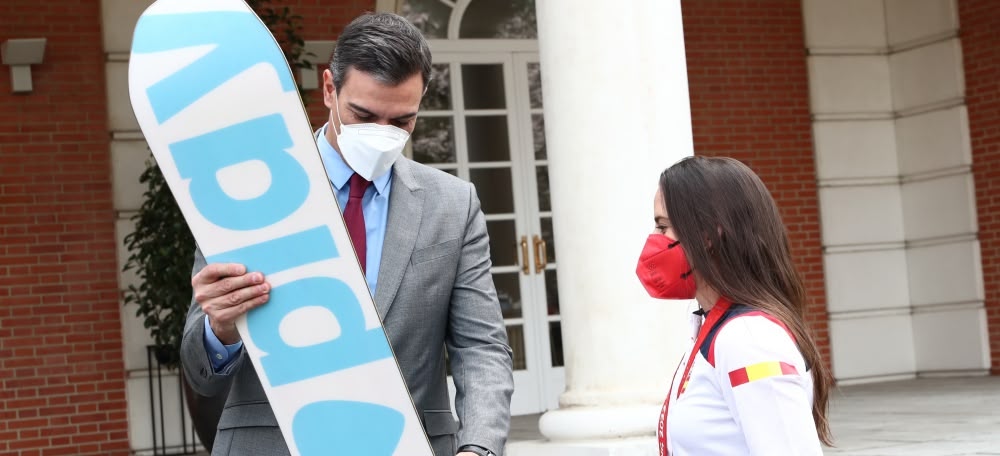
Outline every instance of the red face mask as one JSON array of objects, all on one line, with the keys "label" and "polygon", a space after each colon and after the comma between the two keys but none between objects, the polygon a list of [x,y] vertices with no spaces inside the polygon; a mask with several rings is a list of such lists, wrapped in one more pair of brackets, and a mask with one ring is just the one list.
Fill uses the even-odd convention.
[{"label": "red face mask", "polygon": [[639,259],[636,271],[638,278],[647,291],[652,297],[660,299],[694,299],[696,292],[696,285],[693,278],[692,269],[679,242],[661,234],[651,234],[648,238]]}]

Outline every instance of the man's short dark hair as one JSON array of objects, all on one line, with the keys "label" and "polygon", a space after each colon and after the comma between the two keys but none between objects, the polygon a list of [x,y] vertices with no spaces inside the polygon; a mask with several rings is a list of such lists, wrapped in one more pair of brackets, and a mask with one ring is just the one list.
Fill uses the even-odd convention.
[{"label": "man's short dark hair", "polygon": [[431,70],[431,53],[427,41],[416,27],[401,16],[390,13],[367,13],[353,20],[343,31],[337,41],[330,64],[335,89],[338,93],[342,87],[348,70],[352,67],[368,74],[383,83],[390,85],[397,85],[419,71],[423,79],[423,87],[428,86]]}]

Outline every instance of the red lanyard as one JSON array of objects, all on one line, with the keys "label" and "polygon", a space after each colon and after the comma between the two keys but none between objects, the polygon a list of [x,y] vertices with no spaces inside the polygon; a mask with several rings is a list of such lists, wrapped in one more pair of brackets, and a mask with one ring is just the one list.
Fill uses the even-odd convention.
[{"label": "red lanyard", "polygon": [[[710,331],[729,308],[731,303],[726,298],[720,298],[720,300],[710,309],[704,322],[700,327],[696,341],[692,348],[682,378],[681,376],[682,384],[678,387],[676,395],[678,399],[684,391],[696,356]],[[667,417],[671,396],[676,378],[676,373],[680,366],[679,364],[671,383],[671,386],[661,411],[657,432],[661,456],[668,456],[666,439],[667,441]]]}]

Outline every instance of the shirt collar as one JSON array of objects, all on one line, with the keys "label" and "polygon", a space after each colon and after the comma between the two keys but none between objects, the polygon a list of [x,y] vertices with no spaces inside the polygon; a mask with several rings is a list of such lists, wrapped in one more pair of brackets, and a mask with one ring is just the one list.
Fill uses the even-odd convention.
[{"label": "shirt collar", "polygon": [[[320,154],[323,160],[324,166],[329,179],[336,189],[339,190],[349,181],[354,172],[346,163],[339,152],[337,152],[327,139],[325,135],[329,123],[327,123],[320,130],[316,139]],[[392,167],[390,170],[373,181],[373,186],[380,196],[384,193],[391,179],[392,171]]]}]

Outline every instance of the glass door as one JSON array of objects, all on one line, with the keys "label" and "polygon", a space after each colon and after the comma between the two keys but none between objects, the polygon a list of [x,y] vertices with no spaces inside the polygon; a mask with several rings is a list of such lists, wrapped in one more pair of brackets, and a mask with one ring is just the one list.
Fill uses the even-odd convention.
[{"label": "glass door", "polygon": [[512,412],[517,415],[535,413],[554,407],[564,383],[561,371],[562,355],[555,277],[555,258],[548,191],[537,55],[506,52],[486,53],[435,53],[432,80],[423,101],[408,153],[415,160],[475,183],[487,222],[493,267],[492,272],[514,358],[515,393],[512,402]]},{"label": "glass door", "polygon": [[530,233],[532,249],[533,268],[525,279],[529,281],[535,298],[530,310],[532,314],[528,318],[537,323],[536,339],[532,345],[536,348],[539,365],[537,374],[541,395],[541,410],[558,408],[558,396],[565,390],[565,377],[563,358],[560,311],[557,284],[557,268],[545,138],[540,64],[537,52],[513,53],[514,76],[519,105],[517,117],[519,124],[524,180],[526,186],[524,199],[526,219],[525,223]]}]

